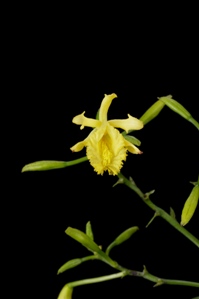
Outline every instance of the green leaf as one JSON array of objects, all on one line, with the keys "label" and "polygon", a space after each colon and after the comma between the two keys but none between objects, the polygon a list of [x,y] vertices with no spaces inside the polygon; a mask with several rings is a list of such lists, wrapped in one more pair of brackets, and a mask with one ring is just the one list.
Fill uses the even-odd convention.
[{"label": "green leaf", "polygon": [[184,108],[180,103],[173,99],[171,95],[164,97],[160,97],[159,100],[163,102],[166,105],[172,110],[177,113],[190,122],[199,130],[199,124],[192,116],[189,112],[189,111]]},{"label": "green leaf", "polygon": [[123,135],[126,140],[133,144],[137,146],[140,146],[141,145],[141,141],[136,138],[136,137],[129,135],[124,135],[126,134]]}]

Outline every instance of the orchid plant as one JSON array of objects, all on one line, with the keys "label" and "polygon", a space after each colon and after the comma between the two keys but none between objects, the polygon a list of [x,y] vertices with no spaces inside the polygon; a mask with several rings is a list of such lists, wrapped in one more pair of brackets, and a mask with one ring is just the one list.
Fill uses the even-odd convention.
[{"label": "orchid plant", "polygon": [[[28,164],[23,167],[22,172],[31,171],[41,171],[62,168],[75,165],[85,161],[89,161],[95,172],[101,176],[106,170],[109,175],[117,176],[118,179],[114,186],[118,184],[124,184],[137,194],[143,201],[149,207],[154,211],[154,215],[149,224],[152,222],[155,217],[161,217],[199,248],[199,240],[183,227],[192,219],[199,199],[199,176],[193,184],[192,190],[182,209],[181,220],[181,224],[176,220],[172,208],[169,214],[152,202],[150,196],[155,191],[153,190],[147,193],[143,193],[140,188],[136,185],[132,178],[126,178],[121,172],[123,164],[126,160],[128,152],[135,154],[142,154],[138,147],[141,143],[137,138],[128,134],[136,130],[140,130],[149,122],[155,118],[161,111],[165,105],[191,123],[199,130],[199,124],[184,107],[170,96],[161,97],[138,119],[128,114],[128,119],[120,119],[108,120],[107,117],[108,110],[112,102],[118,96],[114,94],[105,95],[95,119],[84,116],[85,112],[74,117],[72,122],[77,125],[81,125],[80,129],[91,126],[92,130],[84,140],[77,143],[70,148],[74,152],[78,152],[86,148],[86,156],[72,161],[40,161]],[[102,282],[127,276],[137,276],[152,281],[157,286],[165,284],[168,285],[179,285],[199,288],[199,282],[180,280],[175,280],[158,277],[148,272],[145,266],[142,272],[126,268],[111,258],[110,254],[112,249],[129,239],[129,238],[140,229],[136,226],[129,228],[119,235],[104,251],[95,243],[91,223],[87,222],[85,232],[69,227],[66,230],[66,234],[80,243],[89,251],[89,255],[82,258],[76,258],[67,262],[58,270],[58,274],[75,267],[90,260],[100,260],[115,269],[116,273],[94,278],[89,278],[77,281],[67,283],[62,289],[57,299],[67,299],[72,298],[73,289],[77,286]],[[123,130],[121,133],[118,128]]]}]

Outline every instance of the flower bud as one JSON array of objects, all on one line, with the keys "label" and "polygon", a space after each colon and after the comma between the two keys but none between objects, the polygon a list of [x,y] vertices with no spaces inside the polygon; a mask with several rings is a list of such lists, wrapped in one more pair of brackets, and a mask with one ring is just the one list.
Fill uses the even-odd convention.
[{"label": "flower bud", "polygon": [[144,124],[145,125],[157,116],[161,111],[165,105],[166,104],[159,100],[153,104],[141,117],[140,119]]},{"label": "flower bud", "polygon": [[127,240],[138,230],[140,229],[136,226],[134,227],[132,227],[126,230],[117,237],[108,247],[106,251],[107,256],[109,254],[111,249],[116,246],[119,245]]},{"label": "flower bud", "polygon": [[58,274],[62,273],[67,270],[75,267],[81,264],[82,262],[83,261],[79,258],[74,259],[70,260],[60,267],[57,273]]},{"label": "flower bud", "polygon": [[72,296],[73,288],[71,288],[66,284],[62,289],[57,299],[72,299]]},{"label": "flower bud", "polygon": [[181,220],[181,225],[184,226],[189,222],[193,215],[196,209],[198,203],[199,197],[199,186],[198,184],[194,186],[191,193],[185,203],[182,211]]},{"label": "flower bud", "polygon": [[68,227],[65,232],[71,237],[84,246],[89,250],[96,254],[97,253],[99,259],[103,260],[106,263],[114,267],[116,266],[116,262],[115,262],[106,254],[102,251],[96,243],[92,240],[84,233],[76,229],[69,227]]},{"label": "flower bud", "polygon": [[134,227],[132,227],[126,230],[117,237],[114,241],[115,245],[119,245],[129,239],[132,235],[133,234],[138,230],[140,229],[136,226]]},{"label": "flower bud", "polygon": [[89,237],[84,233],[79,230],[69,227],[65,231],[67,235],[68,235],[80,243],[88,249],[94,252],[100,253],[101,250],[100,249],[98,245]]},{"label": "flower bud", "polygon": [[68,166],[66,161],[38,161],[26,165],[22,168],[22,172],[31,171],[44,171],[54,169],[64,168],[64,167]]}]

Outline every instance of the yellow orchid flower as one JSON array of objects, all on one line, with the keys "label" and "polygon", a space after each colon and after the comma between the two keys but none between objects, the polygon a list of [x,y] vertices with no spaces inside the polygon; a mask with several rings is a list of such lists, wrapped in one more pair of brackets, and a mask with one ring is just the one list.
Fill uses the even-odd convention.
[{"label": "yellow orchid flower", "polygon": [[125,139],[121,133],[115,128],[120,128],[124,130],[128,133],[129,130],[138,130],[143,128],[143,122],[133,117],[129,113],[127,119],[119,120],[107,120],[107,116],[108,110],[113,99],[117,97],[114,93],[109,95],[105,95],[100,107],[99,112],[99,120],[85,117],[83,113],[74,117],[72,122],[78,125],[81,125],[80,129],[83,129],[85,126],[94,128],[88,136],[87,138],[71,147],[72,152],[76,152],[80,151],[86,146],[86,153],[91,165],[97,173],[102,175],[106,170],[111,175],[117,175],[120,171],[127,156],[127,151],[134,154],[141,154],[142,152],[134,145]]}]

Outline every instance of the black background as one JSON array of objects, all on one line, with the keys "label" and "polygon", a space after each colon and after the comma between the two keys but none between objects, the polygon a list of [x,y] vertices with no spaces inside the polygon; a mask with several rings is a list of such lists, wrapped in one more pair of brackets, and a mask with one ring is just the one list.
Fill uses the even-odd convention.
[{"label": "black background", "polygon": [[[47,172],[21,173],[21,169],[25,164],[40,160],[72,160],[85,155],[85,150],[79,153],[72,153],[69,148],[87,136],[91,129],[86,128],[81,132],[79,126],[72,124],[72,117],[86,110],[86,116],[94,118],[105,93],[116,93],[119,97],[113,101],[109,113],[109,118],[126,118],[127,112],[138,118],[161,96],[170,94],[186,108],[198,121],[198,63],[194,39],[190,36],[189,53],[182,46],[184,41],[175,49],[165,30],[163,39],[157,42],[158,35],[152,38],[149,32],[145,32],[145,36],[138,35],[133,43],[129,37],[121,41],[110,33],[108,40],[100,40],[98,31],[87,40],[85,32],[78,27],[78,35],[63,22],[52,23],[45,21],[38,24],[33,17],[32,22],[26,22],[13,29],[12,82],[12,91],[16,99],[11,109],[12,129],[12,143],[14,159],[14,189],[16,197],[11,203],[11,211],[14,215],[16,232],[12,241],[15,268],[14,277],[20,280],[16,289],[20,297],[33,296],[37,298],[56,298],[63,285],[70,281],[114,273],[108,266],[97,261],[89,262],[60,275],[56,274],[59,267],[68,260],[87,255],[87,251],[63,232],[69,226],[84,230],[87,221],[91,220],[96,242],[104,248],[121,232],[131,226],[139,226],[140,230],[127,242],[112,251],[112,255],[121,265],[141,271],[144,264],[150,272],[160,277],[198,281],[198,248],[159,217],[146,229],[146,225],[154,213],[131,191],[122,185],[111,188],[118,178],[106,174],[98,177],[88,162],[69,168]],[[122,171],[127,176],[131,176],[144,193],[154,189],[157,191],[151,197],[154,203],[168,211],[171,205],[179,221],[182,207],[192,188],[190,181],[196,181],[198,174],[198,159],[199,145],[197,128],[166,107],[158,117],[134,135],[142,141],[140,148],[144,154],[138,156],[129,154]],[[119,280],[75,288],[73,298],[94,298],[98,295],[104,298],[142,298],[147,294],[154,298],[160,298],[163,293],[173,298],[191,298],[199,294],[197,289],[177,286],[163,286],[153,289],[153,283],[140,278],[129,277]],[[198,237],[198,210],[186,228]]]}]

